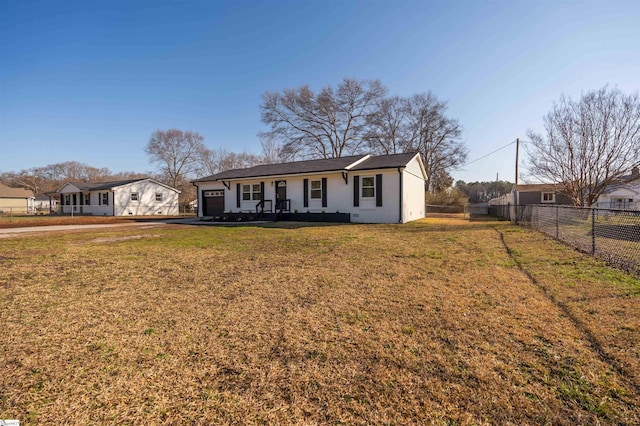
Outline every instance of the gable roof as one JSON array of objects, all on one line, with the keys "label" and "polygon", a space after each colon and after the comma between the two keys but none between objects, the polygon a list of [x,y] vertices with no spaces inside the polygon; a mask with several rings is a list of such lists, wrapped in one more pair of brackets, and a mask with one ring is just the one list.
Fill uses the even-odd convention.
[{"label": "gable roof", "polygon": [[31,190],[27,190],[23,188],[16,188],[10,187],[0,183],[0,198],[34,198],[34,194]]},{"label": "gable roof", "polygon": [[144,181],[149,181],[175,191],[179,193],[180,191],[176,189],[150,178],[137,178],[139,179],[122,180],[118,181],[98,182],[94,183],[80,182],[67,182],[55,192],[60,192],[65,186],[69,185],[73,186],[79,190],[84,191],[112,190],[118,187],[124,186],[133,183]]},{"label": "gable roof", "polygon": [[417,153],[405,153],[380,156],[360,155],[328,159],[323,159],[300,161],[286,163],[268,164],[241,169],[235,169],[222,172],[195,180],[193,182],[203,182],[272,176],[290,175],[311,173],[336,172],[355,170],[367,170],[403,167],[417,155]]},{"label": "gable roof", "polygon": [[367,170],[391,168],[396,168],[405,166],[418,154],[415,152],[408,153],[394,154],[378,156],[373,156],[349,169],[352,170]]}]

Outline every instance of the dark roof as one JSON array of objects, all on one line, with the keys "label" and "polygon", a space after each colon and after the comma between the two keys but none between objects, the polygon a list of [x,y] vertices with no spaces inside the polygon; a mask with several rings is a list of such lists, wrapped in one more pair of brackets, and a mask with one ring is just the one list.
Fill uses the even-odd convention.
[{"label": "dark roof", "polygon": [[396,168],[406,166],[408,162],[416,156],[417,152],[412,152],[410,153],[395,154],[378,156],[373,156],[350,169],[351,170],[367,170],[391,168]]},{"label": "dark roof", "polygon": [[93,183],[81,182],[72,182],[67,182],[81,190],[85,190],[89,191],[94,190],[105,190],[143,180],[147,180],[144,178],[142,179],[135,179],[118,181],[100,182]]},{"label": "dark roof", "polygon": [[[338,171],[380,169],[387,168],[393,168],[405,166],[417,153],[407,153],[382,156],[368,156],[364,155],[350,156],[331,159],[325,159],[301,161],[285,163],[260,165],[248,168],[230,170],[195,180],[192,182],[206,182],[210,181],[272,176],[288,175],[306,173],[334,172]],[[352,168],[348,169],[349,166],[365,158],[366,159]]]}]

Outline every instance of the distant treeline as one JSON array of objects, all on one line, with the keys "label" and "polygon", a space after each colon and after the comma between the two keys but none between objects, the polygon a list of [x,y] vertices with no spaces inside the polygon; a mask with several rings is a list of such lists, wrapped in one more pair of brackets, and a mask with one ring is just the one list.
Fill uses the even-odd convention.
[{"label": "distant treeline", "polygon": [[71,181],[81,181],[90,183],[153,177],[151,173],[125,172],[113,173],[107,168],[97,168],[75,161],[71,161],[60,163],[52,164],[40,167],[35,167],[18,171],[0,172],[0,182],[11,187],[21,187],[33,191],[35,195],[39,195],[57,190],[66,182]]},{"label": "distant treeline", "polygon": [[513,187],[513,183],[506,181],[475,182],[467,183],[461,180],[460,180],[455,183],[455,188],[457,189],[467,197],[469,203],[477,203],[486,202],[491,199],[496,198],[509,193]]}]

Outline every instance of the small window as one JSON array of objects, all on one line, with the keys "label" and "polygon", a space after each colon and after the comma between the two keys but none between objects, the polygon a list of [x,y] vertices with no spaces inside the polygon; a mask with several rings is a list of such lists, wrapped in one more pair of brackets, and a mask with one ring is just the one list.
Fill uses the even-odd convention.
[{"label": "small window", "polygon": [[545,203],[550,203],[555,202],[555,193],[551,192],[543,192],[542,195],[542,202]]},{"label": "small window", "polygon": [[261,185],[259,184],[253,184],[252,187],[252,199],[258,201],[262,199],[261,189]]},{"label": "small window", "polygon": [[161,193],[156,193],[155,196],[155,201],[158,202],[162,202],[163,200],[163,194]]},{"label": "small window", "polygon": [[108,191],[107,193],[103,193],[101,194],[102,198],[102,205],[108,205],[109,203]]},{"label": "small window", "polygon": [[261,184],[242,184],[242,200],[245,201],[252,201],[250,200],[258,201],[262,200]]},{"label": "small window", "polygon": [[362,180],[362,197],[365,198],[371,198],[375,197],[375,178],[373,177],[363,177]]},{"label": "small window", "polygon": [[84,204],[86,205],[90,205],[90,194],[86,193],[88,194],[84,194]]},{"label": "small window", "polygon": [[321,199],[322,197],[322,191],[321,180],[313,180],[309,183],[311,184],[310,189],[310,198],[313,199]]},{"label": "small window", "polygon": [[130,200],[133,201],[138,201],[139,199],[139,194],[134,192],[130,194]]},{"label": "small window", "polygon": [[62,204],[71,205],[71,196],[69,195],[65,195],[65,202]]}]

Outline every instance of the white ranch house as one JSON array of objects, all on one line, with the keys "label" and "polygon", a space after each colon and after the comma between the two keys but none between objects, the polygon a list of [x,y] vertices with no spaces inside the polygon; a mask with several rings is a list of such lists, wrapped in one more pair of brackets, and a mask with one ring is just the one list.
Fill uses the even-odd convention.
[{"label": "white ranch house", "polygon": [[425,214],[425,187],[426,173],[420,156],[417,152],[379,156],[363,155],[275,164],[261,165],[249,168],[232,170],[195,180],[198,197],[198,218],[219,219],[229,213],[262,213],[283,214],[292,220],[305,220],[303,213],[321,213],[360,223],[404,223],[423,218]]},{"label": "white ranch house", "polygon": [[622,177],[615,183],[609,185],[599,197],[597,201],[596,207],[632,210],[640,210],[640,171],[637,167],[632,170],[631,174]]},{"label": "white ranch house", "polygon": [[60,196],[60,209],[63,214],[78,214],[107,216],[150,215],[175,215],[179,214],[178,197],[178,190],[151,179],[146,178],[121,181],[103,182],[98,183],[70,182],[66,183],[56,191]]}]

